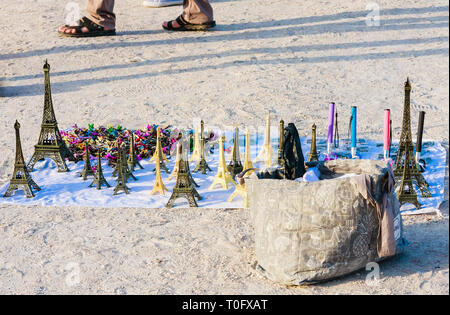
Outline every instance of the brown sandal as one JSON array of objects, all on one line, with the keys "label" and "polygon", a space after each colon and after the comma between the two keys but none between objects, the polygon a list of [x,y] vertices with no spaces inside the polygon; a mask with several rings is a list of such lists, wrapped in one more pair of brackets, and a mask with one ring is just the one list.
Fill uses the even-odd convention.
[{"label": "brown sandal", "polygon": [[181,26],[179,27],[174,27],[173,25],[173,21],[169,21],[166,26],[162,25],[165,30],[174,31],[203,31],[216,26],[216,25],[215,21],[208,22],[200,24],[193,24],[188,22],[184,19],[182,15],[181,15],[174,20]]},{"label": "brown sandal", "polygon": [[[74,33],[67,33],[58,31],[59,35],[65,37],[89,37],[108,36],[112,36],[116,34],[115,30],[106,30],[100,25],[96,24],[86,17],[84,17],[79,20],[79,26],[74,26],[64,25],[69,29],[74,29],[77,31]],[[86,27],[89,31],[84,33],[81,28]]]}]

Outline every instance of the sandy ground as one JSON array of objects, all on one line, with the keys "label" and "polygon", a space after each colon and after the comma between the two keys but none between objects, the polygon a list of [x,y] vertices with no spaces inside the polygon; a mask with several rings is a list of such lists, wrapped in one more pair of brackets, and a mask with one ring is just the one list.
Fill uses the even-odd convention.
[{"label": "sandy ground", "polygon": [[[201,116],[207,124],[223,126],[236,123],[261,126],[268,110],[275,120],[295,121],[302,137],[309,134],[312,123],[317,123],[319,135],[325,135],[329,101],[336,101],[341,119],[340,131],[345,134],[350,105],[359,106],[359,136],[372,139],[381,138],[383,108],[392,108],[395,136],[400,135],[403,99],[403,82],[408,75],[413,85],[412,116],[414,135],[419,110],[427,111],[425,137],[448,143],[449,101],[449,24],[448,1],[377,1],[381,11],[380,26],[367,26],[367,1],[213,0],[218,28],[208,33],[167,33],[160,28],[162,20],[177,17],[181,8],[144,9],[137,0],[117,0],[118,36],[111,38],[83,39],[60,39],[56,33],[57,26],[64,23],[66,1],[36,0],[1,0],[0,5],[0,29],[3,35],[0,45],[0,184],[4,184],[12,173],[14,154],[13,122],[17,118],[22,124],[22,143],[26,157],[30,156],[38,135],[43,103],[42,64],[47,57],[52,67],[53,98],[59,126],[118,123],[131,128],[142,127],[148,123],[170,123],[185,127]],[[254,270],[253,237],[248,211],[199,209],[175,210],[22,207],[1,205],[0,211],[0,293],[232,293],[335,294],[339,293],[436,294],[449,292],[448,257],[448,179],[447,175],[447,197],[441,208],[445,217],[424,216],[405,219],[405,235],[410,243],[408,253],[381,264],[382,278],[378,287],[367,286],[364,281],[367,273],[363,271],[322,285],[298,288],[278,286],[263,278]],[[72,275],[79,270],[79,281]]]}]

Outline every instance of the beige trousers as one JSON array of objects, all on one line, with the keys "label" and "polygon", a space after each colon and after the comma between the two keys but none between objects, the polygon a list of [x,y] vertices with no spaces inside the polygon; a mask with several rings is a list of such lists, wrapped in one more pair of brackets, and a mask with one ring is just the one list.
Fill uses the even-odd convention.
[{"label": "beige trousers", "polygon": [[[115,29],[116,16],[113,12],[115,0],[88,0],[86,8],[86,16],[95,23],[109,29]],[[208,0],[183,0],[183,9],[184,7],[183,15],[184,19],[189,22],[195,24],[200,24],[212,21],[213,19],[213,10]]]}]

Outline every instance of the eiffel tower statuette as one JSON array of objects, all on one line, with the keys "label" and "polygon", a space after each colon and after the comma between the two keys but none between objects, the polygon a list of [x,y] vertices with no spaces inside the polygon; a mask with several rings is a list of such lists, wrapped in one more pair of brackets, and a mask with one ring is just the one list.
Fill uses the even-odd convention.
[{"label": "eiffel tower statuette", "polygon": [[165,191],[169,191],[168,190],[164,184],[161,175],[161,168],[160,170],[161,164],[159,158],[159,156],[156,156],[156,162],[155,160],[156,166],[156,178],[154,186],[150,194],[151,195],[156,194],[154,193],[158,192],[162,195],[165,195]]},{"label": "eiffel tower statuette", "polygon": [[217,184],[221,184],[222,188],[228,190],[228,184],[230,183],[234,183],[234,181],[229,172],[227,168],[225,159],[224,150],[225,136],[222,136],[219,140],[219,164],[217,173],[214,179],[212,184],[210,185],[209,190],[213,190]]},{"label": "eiffel tower statuette", "polygon": [[[160,168],[164,169],[166,173],[169,173],[169,171],[165,163],[165,161],[168,162],[168,161],[163,152],[161,144],[160,135],[160,127],[158,127],[157,130],[157,140],[154,154],[150,161],[151,162],[159,163],[160,164]],[[156,171],[156,167],[155,169],[152,171]]]},{"label": "eiffel tower statuette", "polygon": [[203,134],[204,130],[204,124],[202,120],[201,122],[201,130],[200,137],[201,135],[200,142],[200,158],[197,165],[193,171],[194,173],[200,171],[203,173],[201,174],[206,174],[207,170],[211,171],[211,170],[206,161],[204,151],[205,143],[205,139]]},{"label": "eiffel tower statuette", "polygon": [[128,161],[128,166],[131,171],[134,171],[137,165],[140,169],[144,169],[144,167],[140,164],[138,159],[136,155],[135,146],[134,133],[131,133],[130,140],[130,147]]},{"label": "eiffel tower statuette", "polygon": [[280,120],[280,132],[279,139],[278,156],[278,164],[281,165],[281,159],[283,152],[282,154],[284,139],[284,120]]},{"label": "eiffel tower statuette", "polygon": [[200,139],[198,131],[198,127],[195,127],[194,130],[194,145],[192,154],[190,159],[189,162],[198,161],[200,160],[201,156],[201,148]]},{"label": "eiffel tower statuette", "polygon": [[[403,168],[403,173],[399,188],[397,194],[400,206],[407,203],[412,203],[418,210],[421,206],[418,200],[417,195],[413,186],[413,183],[411,175],[411,168],[407,166]],[[405,163],[409,164],[410,162],[411,156],[408,151],[410,149],[406,147]]]},{"label": "eiffel tower statuette", "polygon": [[255,163],[261,161],[265,161],[265,166],[267,167],[271,167],[272,165],[272,150],[270,134],[270,114],[268,114],[266,119],[266,123],[265,136],[264,143],[259,154],[257,156],[254,161]]},{"label": "eiffel tower statuette", "polygon": [[45,95],[44,102],[43,120],[42,121],[41,130],[38,142],[35,146],[35,151],[27,166],[28,170],[32,171],[36,162],[45,158],[51,158],[56,164],[59,172],[65,172],[69,171],[65,162],[65,158],[73,157],[72,153],[70,152],[60,134],[54,111],[52,100],[50,82],[50,66],[46,60],[43,68],[44,72]]},{"label": "eiffel tower statuette", "polygon": [[242,172],[243,168],[243,166],[241,160],[239,146],[239,129],[236,125],[235,127],[234,142],[232,152],[232,157],[230,162],[228,165],[228,170],[233,178],[238,174]]},{"label": "eiffel tower statuette", "polygon": [[239,184],[233,183],[235,187],[235,189],[232,194],[231,194],[227,200],[227,202],[232,202],[235,197],[240,196],[243,200],[243,207],[245,208],[249,208],[248,195],[247,190],[245,184]]},{"label": "eiffel tower statuette", "polygon": [[2,197],[10,197],[13,191],[20,189],[23,189],[25,193],[27,198],[31,198],[35,196],[32,190],[33,187],[36,191],[40,191],[40,187],[34,182],[31,176],[28,172],[23,155],[20,137],[20,131],[19,133],[20,125],[17,119],[14,125],[16,137],[16,154],[15,159],[14,170],[8,188]]},{"label": "eiffel tower statuette", "polygon": [[[150,161],[151,162],[155,161],[157,155],[159,157],[160,161],[164,162],[168,162],[168,160],[164,154],[163,153],[160,137],[161,131],[161,127],[157,127],[157,142],[155,147],[155,151]],[[167,171],[167,168],[164,169]],[[164,164],[163,169],[165,166]]]},{"label": "eiffel tower statuette", "polygon": [[189,167],[188,160],[184,161],[182,157],[182,146],[180,142],[177,145],[177,157],[180,156],[180,162],[178,171],[176,175],[177,176],[177,180],[173,190],[173,192],[166,206],[169,208],[173,207],[174,203],[177,199],[182,197],[187,199],[190,207],[198,207],[197,203],[195,199],[201,200],[200,195],[194,187],[192,182],[189,176]]},{"label": "eiffel tower statuette", "polygon": [[[113,195],[117,195],[119,191],[123,191],[127,194],[129,194],[129,189],[126,185],[127,181],[127,176],[126,171],[124,168],[124,164],[122,160],[123,159],[123,155],[120,149],[120,147],[118,153],[118,158],[116,166],[117,170],[118,177],[116,181],[116,186],[114,189]],[[126,161],[125,164],[126,166]]]},{"label": "eiffel tower statuette", "polygon": [[97,154],[97,162],[96,171],[94,175],[94,179],[90,185],[87,187],[92,187],[95,185],[98,191],[99,190],[100,190],[102,186],[103,185],[104,185],[109,188],[110,187],[111,187],[106,180],[103,173],[101,161],[101,151],[99,147]]},{"label": "eiffel tower statuette", "polygon": [[416,181],[416,183],[421,193],[421,196],[425,198],[431,197],[428,184],[421,173],[417,165],[414,154],[414,149],[412,139],[410,113],[410,105],[411,83],[410,85],[409,77],[405,83],[405,93],[403,117],[402,130],[397,154],[394,165],[394,174],[397,179],[400,179],[404,174],[404,169],[407,168],[411,178]]},{"label": "eiffel tower statuette", "polygon": [[82,180],[87,180],[88,176],[93,175],[94,175],[94,170],[93,172],[92,167],[90,161],[90,154],[89,145],[87,141],[85,141],[85,155],[83,159],[84,161],[84,167],[82,171],[80,172],[79,177],[81,177],[84,179]]},{"label": "eiffel tower statuette", "polygon": [[318,153],[317,154],[316,136],[316,126],[314,123],[312,126],[312,135],[311,146],[309,155],[308,160],[308,162],[315,162],[319,160]]},{"label": "eiffel tower statuette", "polygon": [[[253,168],[253,164],[251,160],[251,155],[250,138],[250,134],[248,128],[246,128],[245,141],[245,156],[244,161],[243,170],[251,169]],[[247,177],[255,171],[253,170],[251,170],[246,173],[245,173],[244,177]]]}]

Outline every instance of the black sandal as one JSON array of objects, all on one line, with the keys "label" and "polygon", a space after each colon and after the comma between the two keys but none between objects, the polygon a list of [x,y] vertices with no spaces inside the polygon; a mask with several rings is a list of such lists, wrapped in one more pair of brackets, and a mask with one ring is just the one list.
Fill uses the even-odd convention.
[{"label": "black sandal", "polygon": [[165,27],[163,23],[163,27],[165,30],[174,31],[203,31],[216,26],[216,25],[215,21],[208,22],[200,24],[194,24],[190,23],[184,19],[182,15],[181,15],[174,20],[181,26],[176,28],[173,25],[173,21],[169,21]]},{"label": "black sandal", "polygon": [[[73,26],[65,25],[66,28],[70,29],[74,29],[77,31],[74,33],[67,33],[58,31],[59,35],[65,37],[90,37],[107,36],[111,36],[116,34],[115,30],[106,30],[100,25],[96,24],[86,17],[84,17],[79,20],[79,26]],[[84,33],[81,28],[86,27],[89,31]]]}]

